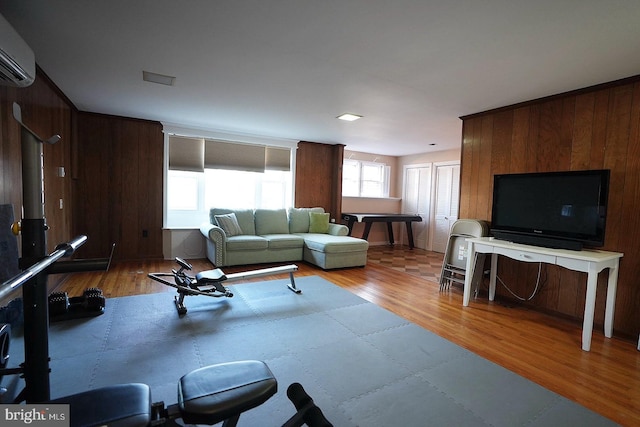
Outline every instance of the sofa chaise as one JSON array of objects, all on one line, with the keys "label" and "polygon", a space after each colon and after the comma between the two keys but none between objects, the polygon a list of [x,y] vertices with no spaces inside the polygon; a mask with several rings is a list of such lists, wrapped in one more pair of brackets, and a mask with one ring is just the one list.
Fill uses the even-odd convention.
[{"label": "sofa chaise", "polygon": [[368,241],[348,236],[348,228],[344,225],[329,222],[329,214],[324,212],[324,208],[303,208],[240,210],[213,208],[210,211],[210,222],[201,225],[200,229],[205,238],[207,258],[217,267],[266,263],[289,262],[303,260],[327,270],[348,267],[365,266],[367,259]]}]

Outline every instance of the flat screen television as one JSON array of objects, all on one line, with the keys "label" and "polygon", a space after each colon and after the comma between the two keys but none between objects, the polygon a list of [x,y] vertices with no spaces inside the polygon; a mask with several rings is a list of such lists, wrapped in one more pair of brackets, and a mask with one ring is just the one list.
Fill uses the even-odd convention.
[{"label": "flat screen television", "polygon": [[610,170],[587,170],[541,173],[505,174],[494,175],[493,199],[491,225],[491,233],[495,238],[520,243],[546,247],[579,250],[585,247],[598,247],[604,245],[605,228],[610,174]]}]

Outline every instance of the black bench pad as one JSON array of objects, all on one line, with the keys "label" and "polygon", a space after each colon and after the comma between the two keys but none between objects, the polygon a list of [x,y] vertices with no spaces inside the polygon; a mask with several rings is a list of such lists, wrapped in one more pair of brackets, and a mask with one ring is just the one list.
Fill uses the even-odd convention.
[{"label": "black bench pad", "polygon": [[144,384],[128,384],[109,386],[72,395],[53,400],[53,404],[70,404],[70,426],[90,426],[129,427],[148,426],[151,420],[151,392],[149,387]]},{"label": "black bench pad", "polygon": [[226,280],[226,276],[221,269],[215,269],[211,270],[208,270],[200,272],[196,274],[196,280],[198,284],[206,284],[210,282],[220,282]]},{"label": "black bench pad", "polygon": [[178,386],[178,403],[184,424],[202,424],[213,425],[260,405],[277,392],[277,381],[266,364],[260,361],[240,361],[214,365],[198,369],[183,376],[180,380]]}]

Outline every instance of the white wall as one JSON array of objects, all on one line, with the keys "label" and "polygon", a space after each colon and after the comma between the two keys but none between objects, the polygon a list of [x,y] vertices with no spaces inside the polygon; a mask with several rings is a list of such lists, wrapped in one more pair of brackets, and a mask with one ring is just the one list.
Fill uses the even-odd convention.
[{"label": "white wall", "polygon": [[174,259],[176,256],[184,259],[199,259],[206,258],[205,245],[205,239],[199,229],[163,229],[163,253],[164,259]]},{"label": "white wall", "polygon": [[[391,167],[390,180],[390,197],[385,199],[375,198],[342,197],[342,212],[349,213],[400,213],[402,207],[403,181],[404,165],[431,163],[460,160],[461,149],[444,151],[397,157],[393,156],[386,156],[373,153],[367,153],[344,150],[344,159],[385,163]],[[382,223],[373,223],[368,241],[373,245],[388,244],[386,224]],[[356,237],[362,236],[364,225],[356,222],[352,234]],[[393,224],[396,243],[403,243],[398,239],[402,234],[400,228],[403,224]]]}]

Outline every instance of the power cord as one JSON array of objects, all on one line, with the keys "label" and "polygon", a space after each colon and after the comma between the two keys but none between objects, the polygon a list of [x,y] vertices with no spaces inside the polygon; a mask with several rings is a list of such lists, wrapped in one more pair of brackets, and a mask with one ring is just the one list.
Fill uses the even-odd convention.
[{"label": "power cord", "polygon": [[536,295],[540,288],[541,283],[540,282],[541,273],[542,267],[542,263],[539,263],[537,278],[535,287],[531,295],[527,298],[521,297],[516,294],[504,283],[500,277],[496,275],[497,280],[501,283],[503,287],[517,299],[521,301],[529,301],[533,299]]}]

